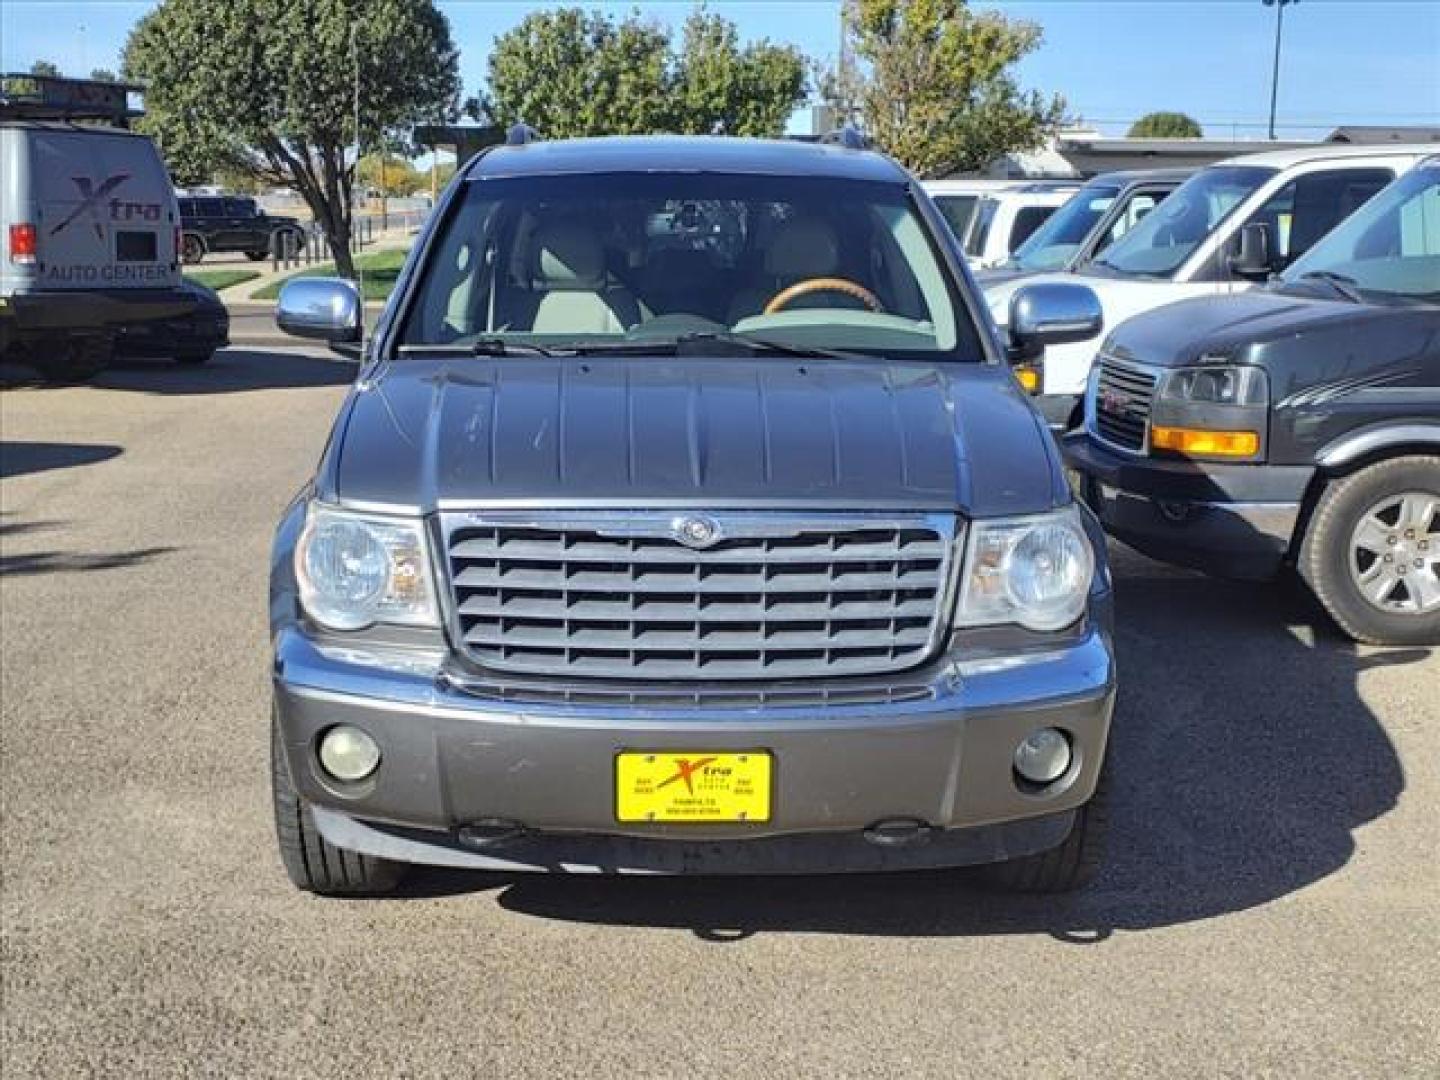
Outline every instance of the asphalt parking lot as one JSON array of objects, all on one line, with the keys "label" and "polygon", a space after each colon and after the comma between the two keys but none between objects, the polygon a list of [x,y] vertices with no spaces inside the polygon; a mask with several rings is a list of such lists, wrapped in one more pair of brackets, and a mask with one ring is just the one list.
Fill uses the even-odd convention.
[{"label": "asphalt parking lot", "polygon": [[91,387],[7,389],[0,397],[0,659],[0,772],[4,1076],[39,1076],[995,1076],[1433,1076],[1440,1072],[1440,754],[1440,651],[1358,649],[1337,637],[1298,591],[1215,582],[1116,552],[1123,688],[1114,744],[1117,789],[1112,853],[1100,883],[1074,898],[1016,900],[973,890],[957,875],[767,880],[496,878],[424,872],[402,900],[318,900],[292,890],[275,857],[268,797],[265,589],[270,528],[313,464],[353,369],[315,354],[229,350],[204,370],[139,365],[105,373]]}]

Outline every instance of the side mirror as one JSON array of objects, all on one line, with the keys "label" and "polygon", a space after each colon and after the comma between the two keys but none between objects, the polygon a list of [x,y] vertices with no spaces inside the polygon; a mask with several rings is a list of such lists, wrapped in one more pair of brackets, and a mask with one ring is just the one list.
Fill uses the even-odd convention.
[{"label": "side mirror", "polygon": [[363,306],[359,292],[354,283],[343,278],[294,278],[282,287],[276,309],[276,323],[282,331],[296,337],[319,340],[332,344],[354,343],[360,340]]},{"label": "side mirror", "polygon": [[1039,356],[1046,346],[1088,340],[1099,335],[1104,325],[1103,309],[1096,294],[1085,285],[1052,283],[1023,286],[1012,295],[1009,306],[1009,337],[1012,362],[1022,362]]},{"label": "side mirror", "polygon": [[1239,277],[1264,279],[1270,275],[1273,269],[1271,258],[1269,225],[1259,222],[1253,222],[1243,225],[1236,240],[1234,249],[1227,260],[1231,272]]}]

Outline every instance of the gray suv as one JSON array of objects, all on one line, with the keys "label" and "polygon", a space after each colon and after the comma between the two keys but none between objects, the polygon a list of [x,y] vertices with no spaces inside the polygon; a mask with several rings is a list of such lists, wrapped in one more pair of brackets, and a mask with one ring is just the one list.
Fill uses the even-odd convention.
[{"label": "gray suv", "polygon": [[[1115,692],[1109,576],[1097,523],[1071,496],[1055,443],[1004,362],[1004,351],[942,219],[916,182],[888,158],[848,145],[673,137],[541,142],[522,132],[462,169],[418,243],[362,353],[362,306],[348,282],[302,278],[282,292],[280,326],[362,358],[314,477],[283,515],[271,560],[274,800],[281,857],[296,886],[324,894],[389,892],[410,863],[505,871],[748,873],[864,871],[984,864],[999,885],[1040,891],[1077,888],[1095,871],[1105,819],[1106,745]],[[1019,296],[1010,324],[1023,351],[1099,329],[1090,294],[1055,285]]]}]

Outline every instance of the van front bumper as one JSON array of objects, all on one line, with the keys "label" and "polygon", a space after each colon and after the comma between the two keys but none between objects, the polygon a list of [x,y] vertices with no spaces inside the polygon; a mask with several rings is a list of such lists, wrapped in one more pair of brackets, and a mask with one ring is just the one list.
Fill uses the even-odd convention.
[{"label": "van front bumper", "polygon": [[1312,467],[1212,463],[1130,456],[1108,449],[1086,431],[1078,431],[1061,441],[1066,465],[1079,474],[1079,493],[1111,535],[1154,559],[1224,577],[1265,581],[1276,576],[1291,551],[1305,493],[1315,473]]},{"label": "van front bumper", "polygon": [[[1055,847],[1069,835],[1076,809],[1092,797],[1103,761],[1116,689],[1110,635],[1094,624],[1053,649],[958,662],[949,657],[924,671],[929,692],[921,699],[875,704],[732,707],[522,704],[468,691],[445,679],[442,660],[333,649],[292,624],[277,633],[274,684],[278,730],[290,775],[325,839],[343,848],[406,862],[499,870],[749,873],[861,871],[960,865],[1004,860]],[[715,751],[768,749],[775,760],[771,821],[718,825],[617,823],[613,764],[620,750]],[[378,742],[382,758],[376,774],[356,786],[336,784],[318,766],[317,743],[324,731],[341,722],[359,727]],[[1042,726],[1060,728],[1070,739],[1074,757],[1066,775],[1039,791],[1018,780],[1012,764],[1018,742]]]}]

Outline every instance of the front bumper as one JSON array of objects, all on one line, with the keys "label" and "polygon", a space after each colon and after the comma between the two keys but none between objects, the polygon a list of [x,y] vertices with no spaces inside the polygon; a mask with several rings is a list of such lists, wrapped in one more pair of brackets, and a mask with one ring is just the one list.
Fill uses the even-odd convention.
[{"label": "front bumper", "polygon": [[[820,872],[962,865],[1006,859],[1054,847],[1071,831],[1075,809],[1091,798],[1104,757],[1116,684],[1109,634],[1095,625],[1052,650],[957,663],[948,658],[923,672],[931,693],[923,700],[861,705],[661,708],[649,705],[516,704],[466,692],[417,660],[404,672],[328,650],[294,625],[277,635],[274,680],[276,712],[286,759],[295,788],[313,805],[321,835],[343,848],[410,862],[495,869],[685,872]],[[622,824],[615,822],[613,764],[619,750],[744,750],[764,747],[776,756],[773,820],[763,824],[706,825]],[[323,776],[314,751],[318,737],[336,723],[355,724],[378,741],[382,756],[378,773],[351,791]],[[1069,772],[1042,791],[1022,790],[1011,768],[1015,747],[1032,729],[1055,726],[1069,733],[1075,755]]]},{"label": "front bumper", "polygon": [[1109,449],[1081,430],[1061,441],[1067,467],[1080,474],[1079,492],[1110,534],[1152,558],[1224,577],[1258,580],[1273,579],[1291,552],[1305,494],[1314,474],[1313,467],[1210,463],[1128,456]]}]

